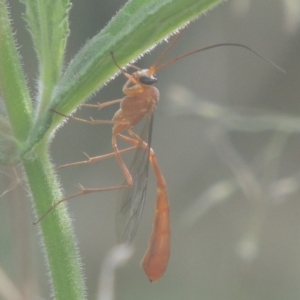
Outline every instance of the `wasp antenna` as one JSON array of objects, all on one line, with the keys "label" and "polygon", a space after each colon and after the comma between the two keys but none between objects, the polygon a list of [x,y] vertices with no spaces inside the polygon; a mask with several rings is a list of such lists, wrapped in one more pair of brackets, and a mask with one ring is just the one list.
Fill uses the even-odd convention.
[{"label": "wasp antenna", "polygon": [[185,28],[179,32],[176,37],[165,50],[158,58],[156,61],[150,68],[154,70],[153,72],[154,74],[157,69],[156,67],[161,60],[165,57],[177,42],[185,30]]},{"label": "wasp antenna", "polygon": [[236,43],[219,43],[221,44],[216,44],[202,48],[197,49],[193,51],[185,53],[170,60],[164,63],[157,67],[156,66],[156,71],[157,71],[164,68],[173,63],[196,53],[215,48],[226,46],[231,46],[243,48],[251,52],[260,58],[273,66],[279,70],[284,73],[286,73],[286,71],[270,60],[269,60],[251,48],[245,45]]},{"label": "wasp antenna", "polygon": [[116,60],[114,56],[114,54],[112,50],[110,53],[113,61],[114,63],[122,73],[126,73],[124,69],[121,68],[121,67]]}]

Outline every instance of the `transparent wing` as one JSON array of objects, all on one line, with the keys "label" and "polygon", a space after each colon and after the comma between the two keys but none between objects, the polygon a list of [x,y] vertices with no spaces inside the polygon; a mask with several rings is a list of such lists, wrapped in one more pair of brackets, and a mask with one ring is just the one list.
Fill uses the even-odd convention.
[{"label": "transparent wing", "polygon": [[[136,149],[132,163],[129,170],[133,180],[132,186],[119,191],[117,199],[116,225],[118,241],[122,243],[130,243],[133,239],[140,221],[141,216],[144,206],[147,184],[149,165],[149,154],[151,142],[153,115],[151,116],[147,116],[140,137],[148,145],[145,149],[141,146]],[[124,185],[128,184],[125,180]]]}]

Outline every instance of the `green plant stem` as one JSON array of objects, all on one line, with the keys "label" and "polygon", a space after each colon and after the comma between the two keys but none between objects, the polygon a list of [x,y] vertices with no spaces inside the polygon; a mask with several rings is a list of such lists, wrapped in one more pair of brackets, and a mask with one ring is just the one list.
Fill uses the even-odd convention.
[{"label": "green plant stem", "polygon": [[[60,300],[65,300],[69,299],[76,300],[81,300],[85,299],[85,291],[84,284],[81,272],[79,257],[71,224],[65,205],[62,204],[49,214],[38,224],[41,228],[45,252],[47,261],[48,261],[55,299]],[[35,208],[38,216],[42,215],[49,207],[62,198],[58,183],[54,174],[47,148],[45,145],[39,145],[35,151],[36,156],[28,160],[24,160],[23,164],[33,198]]]}]

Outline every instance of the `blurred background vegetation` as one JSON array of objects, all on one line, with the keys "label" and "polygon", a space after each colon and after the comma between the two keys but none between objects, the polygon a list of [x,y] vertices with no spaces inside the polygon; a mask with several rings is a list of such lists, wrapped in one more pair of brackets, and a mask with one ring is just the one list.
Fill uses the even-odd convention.
[{"label": "blurred background vegetation", "polygon": [[[296,0],[268,0],[262,1],[230,0],[191,24],[171,53],[171,57],[201,47],[223,42],[235,42],[247,45],[286,70],[284,74],[247,51],[237,48],[220,48],[192,56],[161,71],[158,76],[161,99],[155,117],[152,144],[167,182],[171,209],[172,233],[172,251],[168,271],[158,283],[150,284],[139,266],[152,229],[153,211],[156,187],[151,169],[144,214],[134,244],[135,253],[130,261],[116,273],[116,299],[220,299],[257,300],[296,299],[300,298],[300,240],[299,236],[300,218],[299,186],[300,182],[299,138],[300,46],[300,3]],[[21,169],[2,168],[0,186],[1,202],[0,251],[0,266],[26,295],[23,299],[47,299],[49,292],[37,227],[32,225],[33,219],[25,185],[19,181]],[[91,299],[95,298],[101,262],[116,243],[115,224],[116,191],[77,198],[68,203],[79,245]],[[70,121],[56,135],[51,146],[54,164],[59,165],[84,159],[83,151],[93,156],[111,152],[111,126],[90,126]],[[108,22],[125,1],[74,0],[70,18],[71,33],[66,54],[67,61]],[[124,179],[114,158],[97,164],[65,169],[59,172],[66,195],[76,192],[78,183],[90,188],[120,184]],[[12,18],[32,93],[36,91],[38,70],[29,34],[20,15],[24,8],[16,1],[10,1]],[[99,102],[121,98],[124,78],[120,76],[101,89],[90,101]],[[77,115],[86,118],[110,119],[117,108],[111,107],[100,112],[85,108],[78,111]],[[163,44],[137,62],[138,66],[146,68],[152,64],[167,45]]]}]

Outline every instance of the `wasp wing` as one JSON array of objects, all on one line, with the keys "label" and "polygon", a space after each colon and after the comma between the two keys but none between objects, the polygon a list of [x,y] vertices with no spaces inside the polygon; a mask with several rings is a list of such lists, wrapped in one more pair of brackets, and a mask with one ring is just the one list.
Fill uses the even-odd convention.
[{"label": "wasp wing", "polygon": [[[131,164],[129,170],[133,180],[133,184],[127,188],[119,191],[117,199],[116,225],[118,241],[122,243],[130,243],[134,237],[139,224],[142,213],[144,207],[146,192],[148,178],[149,164],[149,157],[151,144],[151,140],[153,120],[153,115],[147,116],[140,137],[147,145],[147,147],[143,147],[141,142],[137,147]],[[124,185],[128,184],[125,180]]]}]

